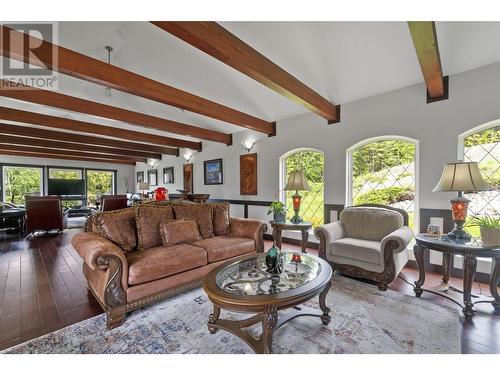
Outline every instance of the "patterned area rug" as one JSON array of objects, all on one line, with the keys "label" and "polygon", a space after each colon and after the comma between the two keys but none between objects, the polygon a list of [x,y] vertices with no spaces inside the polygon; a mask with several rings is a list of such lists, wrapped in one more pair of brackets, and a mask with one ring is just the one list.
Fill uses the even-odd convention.
[{"label": "patterned area rug", "polygon": [[[374,286],[340,276],[335,275],[333,285],[327,297],[327,304],[332,310],[332,322],[327,326],[323,326],[317,317],[300,317],[287,323],[275,333],[273,347],[274,353],[460,353],[460,340],[459,317],[457,311],[414,297],[391,291],[381,292]],[[220,331],[213,335],[209,333],[206,324],[212,305],[202,289],[196,289],[131,313],[122,326],[110,331],[106,329],[104,314],[62,329],[6,350],[4,353],[254,353],[243,341],[229,333]],[[228,313],[223,311],[221,317],[244,317],[237,314]],[[256,335],[261,330],[257,324],[248,331]],[[317,298],[309,304],[317,307]]]}]

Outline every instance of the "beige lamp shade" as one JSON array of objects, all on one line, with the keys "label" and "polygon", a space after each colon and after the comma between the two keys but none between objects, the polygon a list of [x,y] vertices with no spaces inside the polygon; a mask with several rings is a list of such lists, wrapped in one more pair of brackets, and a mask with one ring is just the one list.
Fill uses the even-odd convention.
[{"label": "beige lamp shade", "polygon": [[145,182],[139,182],[138,185],[138,190],[148,190],[149,188],[149,184]]},{"label": "beige lamp shade", "polygon": [[490,188],[482,176],[477,163],[475,162],[459,162],[455,163],[451,163],[445,164],[441,177],[437,185],[433,191],[435,192],[458,191],[481,191],[490,190]]},{"label": "beige lamp shade", "polygon": [[289,191],[287,190],[294,191],[310,191],[311,189],[307,182],[305,175],[303,171],[297,171],[291,173],[288,178],[288,181],[284,189],[284,190]]}]

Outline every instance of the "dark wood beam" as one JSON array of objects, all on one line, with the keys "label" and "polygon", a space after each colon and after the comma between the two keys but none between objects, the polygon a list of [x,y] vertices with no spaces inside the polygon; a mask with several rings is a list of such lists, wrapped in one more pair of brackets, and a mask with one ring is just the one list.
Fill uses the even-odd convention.
[{"label": "dark wood beam", "polygon": [[178,147],[182,147],[199,150],[202,145],[198,142],[194,142],[157,135],[97,124],[71,119],[59,117],[0,106],[0,119],[25,123],[35,125],[39,125],[52,128],[68,130],[107,136],[124,140],[129,140],[149,143],[167,146]]},{"label": "dark wood beam", "polygon": [[53,159],[70,160],[80,161],[95,162],[109,164],[109,163],[118,164],[130,165],[134,166],[136,162],[125,160],[111,159],[107,159],[91,158],[72,156],[71,154],[65,155],[58,155],[46,153],[35,152],[19,151],[5,150],[0,147],[0,154],[5,155],[17,156],[28,157],[49,158]]},{"label": "dark wood beam", "polygon": [[155,21],[151,23],[166,31],[244,74],[293,101],[305,107],[309,110],[325,118],[329,123],[338,122],[339,118],[338,113],[339,108],[303,83],[217,23],[213,22],[201,22],[191,21],[185,22]]},{"label": "dark wood beam", "polygon": [[[272,123],[231,108],[137,74],[107,63],[76,52],[2,26],[1,29],[4,39],[8,32],[9,43],[2,43],[2,53],[5,57],[44,67],[90,82],[108,87],[179,108],[250,129],[268,134],[272,133],[273,129]],[[38,46],[36,56],[24,53],[25,42]],[[55,63],[51,57],[54,48],[58,57]]]},{"label": "dark wood beam", "polygon": [[447,99],[447,92],[441,64],[438,44],[435,26],[435,23],[431,21],[409,21],[408,25],[419,62],[426,85],[429,98],[433,101],[440,99]]},{"label": "dark wood beam", "polygon": [[134,156],[128,156],[104,155],[100,154],[77,151],[71,150],[65,150],[55,149],[43,147],[34,147],[15,144],[5,144],[0,142],[0,148],[4,150],[19,151],[26,152],[30,152],[45,153],[53,155],[68,155],[76,157],[92,158],[97,159],[103,158],[108,159],[126,160],[130,162],[141,162],[146,163],[147,159],[143,158],[139,158]]},{"label": "dark wood beam", "polygon": [[[232,135],[201,128],[194,132],[191,128],[184,128],[178,125],[172,126],[173,122],[169,120],[100,103],[67,95],[52,91],[37,89],[17,83],[12,89],[7,89],[6,81],[4,81],[0,93],[1,96],[33,103],[90,115],[125,122],[142,127],[171,132],[202,139],[228,144],[232,144]],[[201,150],[201,143],[199,143],[195,150]]]},{"label": "dark wood beam", "polygon": [[170,155],[179,156],[179,150],[172,148],[147,144],[116,140],[112,139],[77,134],[64,132],[59,132],[37,128],[0,123],[0,134],[17,135],[69,142],[82,143],[82,144],[97,145],[122,149],[126,149]]},{"label": "dark wood beam", "polygon": [[51,148],[64,150],[83,151],[91,152],[93,153],[107,155],[107,157],[134,157],[138,159],[152,158],[157,159],[161,159],[162,155],[160,154],[143,152],[139,151],[106,147],[96,146],[78,143],[56,141],[45,139],[15,136],[0,134],[0,143],[5,144],[23,145],[32,146]]}]

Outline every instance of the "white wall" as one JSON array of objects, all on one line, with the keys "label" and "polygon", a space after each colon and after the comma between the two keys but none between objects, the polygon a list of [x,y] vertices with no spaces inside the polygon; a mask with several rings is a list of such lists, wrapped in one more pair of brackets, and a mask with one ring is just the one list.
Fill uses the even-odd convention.
[{"label": "white wall", "polygon": [[126,190],[124,177],[129,178],[129,192],[135,192],[134,184],[135,186],[134,166],[129,165],[89,162],[83,162],[75,161],[44,158],[28,157],[10,156],[0,155],[0,163],[11,164],[24,164],[46,166],[75,167],[80,168],[112,169],[117,171],[117,178],[116,185],[118,194],[124,194]]},{"label": "white wall", "polygon": [[[478,125],[500,118],[500,65],[498,63],[449,77],[449,100],[426,104],[425,85],[421,84],[341,105],[341,120],[339,124],[327,125],[325,120],[313,114],[308,114],[277,122],[277,136],[270,137],[250,131],[242,131],[234,134],[232,147],[203,141],[203,152],[194,154],[191,161],[194,165],[194,193],[210,193],[212,198],[269,200],[277,200],[279,196],[279,157],[290,150],[303,147],[319,149],[325,153],[325,203],[344,204],[346,183],[346,149],[364,139],[377,136],[394,135],[409,137],[419,141],[419,186],[418,191],[420,208],[433,208],[448,209],[452,193],[432,193],[433,189],[439,179],[444,163],[456,160],[459,134]],[[252,151],[258,153],[258,196],[239,196],[239,155],[246,152],[239,143],[246,138],[258,140]],[[203,185],[203,161],[223,157],[224,185],[207,186]],[[165,156],[157,167],[160,185],[162,181],[162,167],[175,166],[175,184],[166,186],[171,193],[182,187],[182,166],[185,162],[182,157]],[[147,170],[146,164],[138,163],[136,170]]]}]

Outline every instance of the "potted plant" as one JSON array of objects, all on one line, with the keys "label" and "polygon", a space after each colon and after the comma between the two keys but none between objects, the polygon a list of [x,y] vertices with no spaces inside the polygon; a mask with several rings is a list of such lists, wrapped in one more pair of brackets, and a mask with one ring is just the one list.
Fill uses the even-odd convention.
[{"label": "potted plant", "polygon": [[500,217],[493,217],[486,215],[482,217],[475,217],[474,222],[480,229],[481,235],[481,239],[484,245],[489,246],[500,246]]},{"label": "potted plant", "polygon": [[268,215],[272,213],[274,214],[274,221],[279,222],[285,222],[286,220],[286,208],[285,204],[279,201],[273,201],[269,207],[268,214],[267,212]]}]

